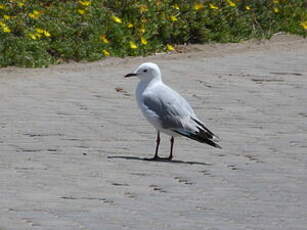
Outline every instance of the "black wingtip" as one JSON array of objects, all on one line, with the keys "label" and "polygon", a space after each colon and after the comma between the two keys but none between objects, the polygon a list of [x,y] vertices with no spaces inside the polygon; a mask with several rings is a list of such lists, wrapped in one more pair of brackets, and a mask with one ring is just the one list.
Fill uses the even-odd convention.
[{"label": "black wingtip", "polygon": [[198,137],[200,138],[194,139],[202,143],[205,143],[212,146],[216,148],[222,149],[222,147],[220,145],[213,141],[209,139],[202,137]]},{"label": "black wingtip", "polygon": [[218,144],[216,142],[214,147],[221,149],[223,148]]},{"label": "black wingtip", "polygon": [[222,149],[222,147],[218,144],[212,140],[208,138],[208,137],[204,132],[200,132],[196,134],[192,133],[183,132],[178,130],[172,130],[175,132],[179,134],[189,138],[197,141],[203,143],[205,143],[216,148]]}]

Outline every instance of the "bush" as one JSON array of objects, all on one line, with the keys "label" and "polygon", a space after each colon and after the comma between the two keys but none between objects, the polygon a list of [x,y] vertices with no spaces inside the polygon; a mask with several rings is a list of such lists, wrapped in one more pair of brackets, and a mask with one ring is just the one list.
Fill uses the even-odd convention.
[{"label": "bush", "polygon": [[143,0],[139,1],[133,0],[82,0],[78,1],[68,0],[12,0],[0,4],[0,67],[12,65],[30,67],[41,67],[53,63],[63,62],[71,59],[77,61],[83,60],[92,61],[100,59],[106,56],[125,56],[146,55],[157,52],[174,50],[174,44],[217,42],[236,42],[252,38],[269,38],[275,33],[281,31],[298,34],[306,36],[307,24],[306,8],[303,0],[209,0],[203,1],[192,0],[188,1],[170,0]]}]

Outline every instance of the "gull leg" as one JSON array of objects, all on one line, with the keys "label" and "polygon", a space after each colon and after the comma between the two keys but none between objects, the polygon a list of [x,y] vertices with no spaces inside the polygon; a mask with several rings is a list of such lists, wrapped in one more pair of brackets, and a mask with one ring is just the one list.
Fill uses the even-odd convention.
[{"label": "gull leg", "polygon": [[158,153],[160,142],[160,131],[157,131],[156,145],[155,154],[153,159],[158,159],[159,158]]},{"label": "gull leg", "polygon": [[170,140],[171,145],[170,150],[170,154],[168,158],[170,160],[174,159],[173,158],[173,151],[174,137],[172,136]]}]

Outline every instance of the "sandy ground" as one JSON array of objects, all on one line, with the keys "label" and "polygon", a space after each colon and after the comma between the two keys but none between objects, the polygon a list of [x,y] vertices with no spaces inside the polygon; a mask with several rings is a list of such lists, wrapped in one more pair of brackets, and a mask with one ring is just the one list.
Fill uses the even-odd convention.
[{"label": "sandy ground", "polygon": [[[100,230],[130,229],[135,230],[239,230],[243,229],[256,230],[307,230],[307,220],[307,41],[301,38],[282,35],[265,42],[251,41],[239,44],[206,45],[183,48],[183,53],[170,55],[164,54],[154,56],[122,59],[110,58],[104,61],[86,64],[74,63],[55,66],[45,69],[4,68],[0,72],[0,230],[50,229],[71,230],[81,229]],[[221,137],[223,149],[219,150],[185,138],[176,138],[175,143],[175,160],[171,162],[149,162],[142,159],[153,155],[155,131],[143,118],[136,106],[134,95],[137,79],[124,79],[123,75],[133,70],[136,66],[147,60],[159,63],[166,82],[187,98],[200,118],[205,121],[206,125]],[[162,136],[161,154],[167,157],[169,149],[168,136]]]}]

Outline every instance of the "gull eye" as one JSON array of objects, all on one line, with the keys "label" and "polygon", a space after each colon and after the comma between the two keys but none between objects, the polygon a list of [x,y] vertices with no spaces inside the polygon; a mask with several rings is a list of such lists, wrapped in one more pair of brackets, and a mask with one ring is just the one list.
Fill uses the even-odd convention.
[{"label": "gull eye", "polygon": [[147,72],[149,70],[146,69],[144,70],[143,71],[143,72]]}]

